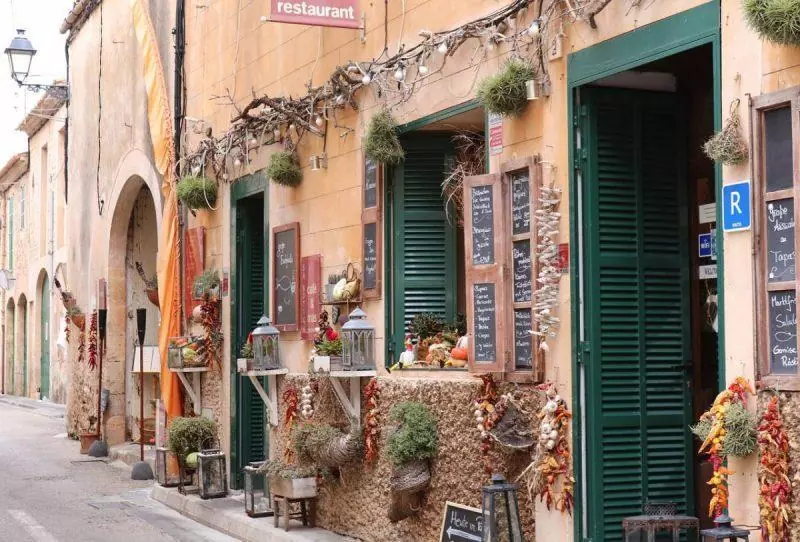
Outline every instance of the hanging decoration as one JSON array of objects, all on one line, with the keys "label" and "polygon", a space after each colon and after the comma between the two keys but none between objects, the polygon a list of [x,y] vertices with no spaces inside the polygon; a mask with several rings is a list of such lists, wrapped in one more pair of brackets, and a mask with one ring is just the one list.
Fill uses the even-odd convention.
[{"label": "hanging decoration", "polygon": [[97,363],[97,334],[98,314],[96,310],[92,312],[90,320],[88,355],[88,364],[91,370],[96,369]]},{"label": "hanging decoration", "polygon": [[742,377],[737,377],[727,389],[719,393],[710,409],[701,416],[697,424],[692,427],[692,432],[701,439],[702,443],[698,451],[707,454],[714,470],[712,477],[707,484],[712,486],[712,496],[707,514],[712,518],[720,515],[728,506],[728,476],[734,473],[722,465],[726,456],[745,457],[755,451],[756,443],[755,420],[746,408],[747,396],[754,394],[750,383]]},{"label": "hanging decoration", "polygon": [[774,43],[786,45],[800,45],[800,4],[795,0],[744,0],[743,9],[748,25],[763,38]]},{"label": "hanging decoration", "polygon": [[386,165],[395,165],[405,158],[405,152],[399,140],[397,133],[397,123],[390,112],[387,108],[383,108],[371,118],[363,144],[364,153],[369,158]]},{"label": "hanging decoration", "polygon": [[83,362],[85,358],[85,342],[86,338],[85,334],[85,330],[81,328],[79,335],[79,340],[77,352],[78,356],[77,359],[79,364]]},{"label": "hanging decoration", "polygon": [[70,340],[70,319],[68,314],[64,316],[65,322],[65,330],[64,328],[65,340],[66,344],[69,344]]},{"label": "hanging decoration", "polygon": [[221,329],[221,304],[217,298],[206,291],[203,295],[203,301],[200,307],[200,322],[204,330],[204,337],[203,337],[205,348],[202,355],[204,366],[210,366],[215,365],[218,371],[222,371],[222,362],[220,354],[224,339]]},{"label": "hanging decoration", "polygon": [[452,139],[455,149],[455,156],[452,166],[442,184],[442,195],[444,202],[444,208],[450,225],[463,226],[463,184],[465,177],[486,173],[486,139],[483,133],[464,131],[456,134]]},{"label": "hanging decoration", "polygon": [[199,176],[189,175],[182,178],[177,182],[176,192],[178,199],[189,208],[194,210],[199,209],[212,209],[216,203],[217,197],[217,183],[213,180]]},{"label": "hanging decoration", "polygon": [[368,464],[372,464],[378,458],[379,452],[379,442],[381,433],[379,423],[379,408],[378,404],[380,393],[380,388],[377,378],[373,376],[365,388],[364,391],[366,410],[364,434],[365,459]]},{"label": "hanging decoration", "polygon": [[[572,471],[572,456],[569,444],[569,425],[572,415],[568,410],[566,401],[559,395],[553,382],[546,382],[536,388],[545,392],[546,402],[537,416],[540,422],[538,442],[531,462],[515,481],[525,480],[532,504],[538,495],[549,511],[553,506],[557,510],[571,515],[574,504],[574,479]],[[561,481],[561,491],[556,499],[556,485]]]},{"label": "hanging decoration", "polygon": [[295,187],[301,183],[303,175],[297,160],[293,152],[287,150],[274,153],[271,155],[266,174],[271,181],[282,186]]},{"label": "hanging decoration", "polygon": [[789,438],[783,423],[777,396],[772,396],[758,426],[758,439],[760,462],[759,478],[760,492],[759,502],[761,522],[761,537],[764,542],[788,542],[790,538],[790,527],[792,520],[792,485],[789,476]]},{"label": "hanging decoration", "polygon": [[[282,395],[283,403],[285,404],[284,425],[284,431],[286,438],[287,443],[293,431],[293,427],[298,413],[298,394],[296,386],[290,385],[284,391]],[[293,449],[291,445],[287,444],[284,450],[284,458],[287,463],[291,464],[293,461]]]},{"label": "hanging decoration", "polygon": [[491,460],[490,454],[492,447],[493,440],[490,433],[497,419],[502,416],[502,412],[498,412],[496,406],[499,397],[497,387],[492,374],[488,373],[479,377],[482,379],[483,384],[480,397],[474,401],[476,426],[480,434],[481,442],[481,455],[485,474],[490,475],[494,472],[494,466]]},{"label": "hanging decoration", "polygon": [[534,300],[533,311],[536,328],[535,334],[539,339],[539,350],[545,354],[550,350],[546,339],[555,338],[560,324],[560,319],[554,313],[559,304],[559,294],[561,275],[558,265],[559,260],[557,240],[561,215],[558,209],[562,194],[561,189],[553,186],[544,186],[544,180],[535,212],[537,237],[536,256],[539,266],[539,271],[534,292]]},{"label": "hanging decoration", "polygon": [[717,133],[704,143],[703,148],[704,152],[711,160],[729,165],[737,165],[746,162],[748,158],[748,147],[746,139],[743,135],[738,112],[740,101],[737,97],[732,103],[730,107],[729,116],[723,129]]},{"label": "hanging decoration", "polygon": [[533,67],[527,62],[518,58],[511,58],[505,65],[501,71],[487,77],[480,83],[477,93],[477,99],[489,113],[494,113],[509,117],[519,117],[524,111],[528,102],[526,87],[526,82],[534,79],[535,73]]},{"label": "hanging decoration", "polygon": [[316,382],[310,382],[301,389],[300,414],[306,420],[310,419],[314,413],[313,404],[314,390],[312,385]]}]

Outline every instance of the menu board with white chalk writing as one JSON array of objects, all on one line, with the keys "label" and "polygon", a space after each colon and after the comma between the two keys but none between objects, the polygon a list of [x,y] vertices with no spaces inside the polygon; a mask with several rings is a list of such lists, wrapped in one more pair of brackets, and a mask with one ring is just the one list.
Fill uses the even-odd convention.
[{"label": "menu board with white chalk writing", "polygon": [[531,228],[531,203],[530,182],[528,170],[515,173],[511,177],[512,224],[512,235],[520,235],[529,233]]},{"label": "menu board with white chalk writing", "polygon": [[515,303],[522,303],[531,302],[533,293],[532,282],[532,271],[531,244],[530,240],[521,240],[513,243],[513,297]]},{"label": "menu board with white chalk writing", "polygon": [[273,289],[274,309],[273,319],[275,327],[284,331],[296,331],[298,322],[298,302],[299,237],[299,225],[294,224],[273,229],[273,253],[274,285]]},{"label": "menu board with white chalk writing", "polygon": [[515,369],[522,369],[529,368],[532,366],[533,352],[533,337],[532,333],[533,325],[531,309],[518,309],[514,311],[514,332],[515,336],[514,351]]},{"label": "menu board with white chalk writing", "polygon": [[768,308],[770,352],[769,354],[771,374],[797,374],[797,330],[796,295],[794,290],[768,292]]},{"label": "menu board with white chalk writing", "polygon": [[497,315],[495,289],[495,283],[475,283],[473,287],[474,348],[476,363],[490,363],[496,361],[496,321]]},{"label": "menu board with white chalk writing", "polygon": [[794,203],[792,198],[788,198],[766,202],[765,216],[766,222],[765,233],[767,248],[766,263],[767,276],[768,283],[794,281],[796,273],[795,262],[796,258],[795,241],[795,230]]},{"label": "menu board with white chalk writing", "polygon": [[472,264],[476,266],[493,264],[495,260],[494,253],[494,223],[493,190],[491,184],[472,187],[471,194],[472,260]]}]

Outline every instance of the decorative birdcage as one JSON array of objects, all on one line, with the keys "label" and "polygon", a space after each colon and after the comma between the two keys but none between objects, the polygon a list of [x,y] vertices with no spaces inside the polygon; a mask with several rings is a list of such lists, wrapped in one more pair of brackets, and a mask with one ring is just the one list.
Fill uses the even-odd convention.
[{"label": "decorative birdcage", "polygon": [[279,369],[281,368],[280,345],[280,332],[272,323],[271,319],[265,315],[258,322],[256,327],[252,332],[253,356],[253,369],[258,371]]}]

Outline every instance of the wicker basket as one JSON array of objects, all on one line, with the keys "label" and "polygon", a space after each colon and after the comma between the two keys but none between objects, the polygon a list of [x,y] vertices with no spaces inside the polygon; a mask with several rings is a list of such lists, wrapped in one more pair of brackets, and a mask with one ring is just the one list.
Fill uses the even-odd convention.
[{"label": "wicker basket", "polygon": [[307,449],[306,452],[316,466],[328,468],[335,468],[343,466],[355,460],[360,454],[362,447],[361,436],[360,431],[352,430],[347,434],[342,434],[331,439],[325,445],[315,449]]},{"label": "wicker basket", "polygon": [[513,404],[509,404],[505,412],[499,422],[491,429],[490,434],[493,439],[501,445],[504,450],[511,452],[528,450],[534,443],[530,422],[526,418]]}]

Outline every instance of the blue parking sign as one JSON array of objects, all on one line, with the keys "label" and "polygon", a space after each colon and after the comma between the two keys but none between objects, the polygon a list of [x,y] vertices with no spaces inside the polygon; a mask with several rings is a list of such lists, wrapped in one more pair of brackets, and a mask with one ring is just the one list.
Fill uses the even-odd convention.
[{"label": "blue parking sign", "polygon": [[744,181],[722,186],[722,216],[723,230],[727,232],[749,230],[751,227],[751,181]]},{"label": "blue parking sign", "polygon": [[704,234],[699,234],[698,239],[699,257],[712,257],[714,252],[712,233],[706,233]]}]

